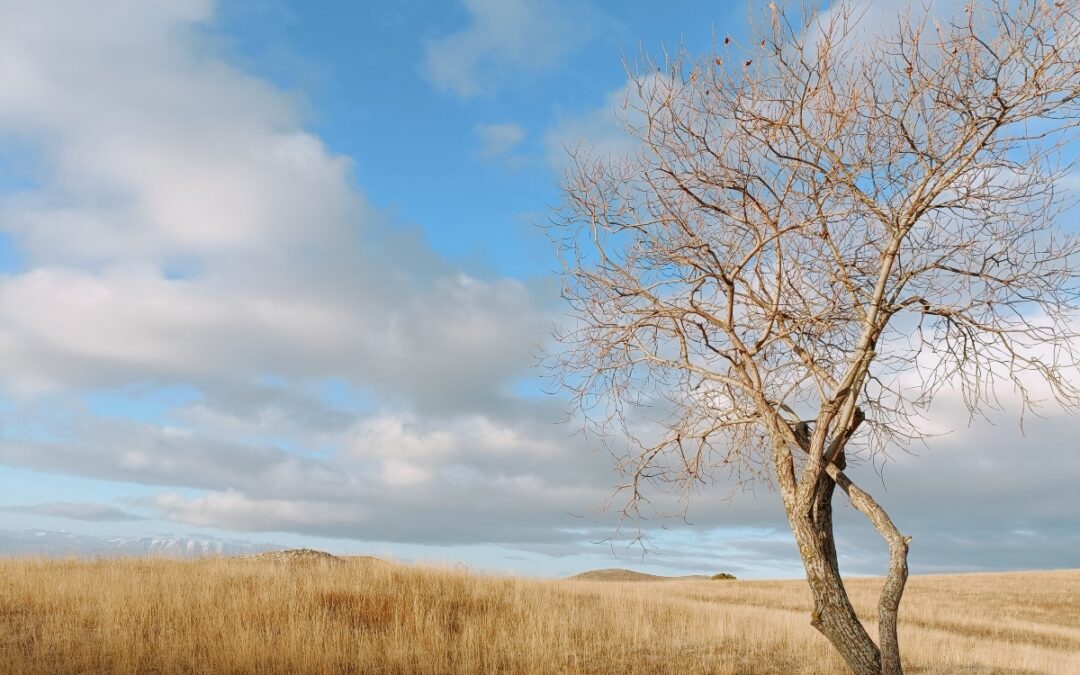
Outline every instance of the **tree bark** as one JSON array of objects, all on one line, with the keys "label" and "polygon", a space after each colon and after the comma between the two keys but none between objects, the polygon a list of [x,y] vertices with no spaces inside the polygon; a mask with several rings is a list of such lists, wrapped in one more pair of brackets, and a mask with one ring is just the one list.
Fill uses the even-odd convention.
[{"label": "tree bark", "polygon": [[[861,675],[903,675],[896,629],[898,610],[908,575],[907,560],[909,537],[902,536],[883,509],[866,493],[853,484],[836,464],[830,464],[821,489],[809,514],[789,513],[789,520],[799,548],[815,603],[810,623],[830,641],[854,673]],[[831,499],[837,483],[846,492],[855,508],[865,514],[889,546],[890,560],[889,571],[878,601],[879,627],[879,642],[875,645],[856,614],[839,572],[833,532]]]},{"label": "tree bark", "polygon": [[[814,608],[811,618],[811,625],[825,636],[844,659],[851,670],[859,675],[882,675],[881,653],[858,618],[848,596],[838,569],[832,531],[831,505],[823,506],[824,502],[820,500],[811,514],[789,514],[792,529],[798,545],[814,600]],[[815,511],[818,520],[813,519]]]},{"label": "tree bark", "polygon": [[888,575],[879,597],[878,607],[879,621],[880,668],[878,672],[884,675],[903,675],[897,632],[897,620],[898,610],[908,575],[907,555],[910,538],[902,535],[881,506],[868,494],[853,484],[836,463],[826,466],[827,474],[845,491],[854,507],[868,517],[877,532],[888,543],[890,559]]},{"label": "tree bark", "polygon": [[[808,511],[800,508],[793,489],[784,501],[815,602],[811,624],[828,639],[842,656],[852,671],[860,675],[903,675],[897,632],[897,614],[908,574],[907,561],[909,537],[902,536],[884,510],[871,496],[853,484],[843,472],[847,465],[842,443],[836,455],[819,476],[812,492],[813,501]],[[854,610],[840,574],[833,528],[832,500],[837,484],[843,489],[854,507],[865,515],[889,546],[890,563],[886,581],[879,596],[879,642],[875,645]],[[806,441],[795,434],[796,446],[808,452]],[[861,411],[857,411],[856,427],[861,421]]]},{"label": "tree bark", "polygon": [[[838,560],[833,533],[833,518],[832,501],[836,485],[835,481],[824,471],[819,479],[819,484],[815,493],[815,501],[811,515],[827,561],[831,566],[839,574]],[[846,459],[845,454],[842,449],[834,460],[838,467],[842,469],[846,468]]]}]

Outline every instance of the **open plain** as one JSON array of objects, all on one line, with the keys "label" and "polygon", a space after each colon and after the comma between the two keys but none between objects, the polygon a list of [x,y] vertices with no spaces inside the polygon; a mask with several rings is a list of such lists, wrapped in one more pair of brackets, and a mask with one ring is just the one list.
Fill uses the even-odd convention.
[{"label": "open plain", "polygon": [[[0,672],[25,674],[104,673],[782,673],[828,674],[845,672],[842,661],[809,624],[810,596],[803,581],[561,581],[481,576],[459,570],[403,565],[371,558],[296,557],[271,558],[55,560],[16,558],[0,559]],[[908,673],[1080,673],[1080,570],[911,577],[901,613],[900,634]],[[879,579],[850,579],[855,606],[871,625]]]}]

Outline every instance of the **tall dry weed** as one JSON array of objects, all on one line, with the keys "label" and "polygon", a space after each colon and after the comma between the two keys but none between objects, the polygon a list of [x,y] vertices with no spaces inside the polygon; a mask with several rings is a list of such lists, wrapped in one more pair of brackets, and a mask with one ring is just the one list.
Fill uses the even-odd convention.
[{"label": "tall dry weed", "polygon": [[[194,561],[135,559],[89,561],[8,559],[0,561],[0,671],[27,675],[77,673],[842,673],[844,666],[808,624],[810,600],[802,582],[709,581],[632,583],[549,581],[474,576],[458,571],[410,567],[371,560],[301,563],[217,559]],[[903,607],[901,636],[910,673],[1080,673],[1080,571],[914,577]],[[872,618],[879,579],[852,580],[852,597],[863,616]]]}]

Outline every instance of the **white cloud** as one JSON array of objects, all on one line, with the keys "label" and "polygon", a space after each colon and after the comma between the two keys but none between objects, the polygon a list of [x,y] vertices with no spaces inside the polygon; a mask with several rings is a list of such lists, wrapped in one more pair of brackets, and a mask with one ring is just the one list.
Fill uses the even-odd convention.
[{"label": "white cloud", "polygon": [[362,420],[349,434],[348,451],[353,458],[378,461],[381,465],[383,480],[390,485],[417,485],[431,482],[441,475],[445,477],[460,474],[456,467],[468,467],[471,474],[482,475],[477,470],[481,467],[489,467],[489,480],[513,471],[531,479],[530,467],[543,462],[569,459],[566,452],[553,437],[536,437],[534,428],[514,424],[479,414],[467,415],[440,422],[419,419],[414,415],[384,414]]},{"label": "white cloud", "polygon": [[588,36],[597,17],[582,5],[556,0],[464,0],[470,22],[465,29],[428,42],[422,71],[426,78],[439,89],[464,97],[487,93],[512,75],[539,72],[552,68]]},{"label": "white cloud", "polygon": [[[55,398],[0,413],[0,463],[51,473],[73,475],[166,488],[169,498],[137,501],[145,512],[191,524],[239,530],[282,531],[371,540],[436,543],[567,540],[560,528],[580,524],[566,513],[593,513],[610,490],[610,457],[588,452],[579,439],[567,439],[568,429],[551,423],[558,410],[548,406],[522,405],[501,414],[474,414],[444,418],[382,411],[359,418],[347,429],[297,431],[265,441],[257,429],[246,439],[225,440],[214,425],[193,429],[57,412],[59,401]],[[326,447],[330,450],[318,455],[283,449],[282,442],[310,448]],[[44,439],[36,431],[44,426],[50,431]],[[321,521],[317,514],[338,514]]]},{"label": "white cloud", "polygon": [[[553,478],[542,449],[556,446],[525,436],[550,412],[545,405],[520,407],[507,392],[515,378],[528,373],[538,341],[550,330],[546,311],[529,285],[512,278],[477,278],[439,258],[416,232],[396,229],[352,187],[351,160],[334,154],[302,127],[292,97],[229,66],[200,35],[213,6],[115,1],[48,6],[0,2],[0,131],[24,138],[43,160],[32,190],[0,200],[1,225],[24,255],[24,269],[0,278],[0,388],[14,404],[1,409],[0,462],[44,471],[203,491],[195,498],[168,493],[146,507],[183,522],[255,529],[269,528],[406,538],[494,540],[517,525],[498,525],[456,492],[463,486],[505,503],[525,486],[533,507],[567,491],[600,499],[589,487],[565,487]],[[87,392],[131,392],[165,385],[189,386],[196,395],[167,409],[168,422],[140,423],[91,415],[81,397]],[[317,391],[331,377],[371,398],[362,416],[322,401]],[[369,512],[395,521],[403,534],[359,528]],[[537,528],[551,528],[563,511],[557,508]],[[440,526],[430,529],[431,510],[442,510]]]},{"label": "white cloud", "polygon": [[520,125],[513,123],[497,124],[479,125],[474,129],[481,142],[481,156],[488,159],[492,159],[506,156],[518,147],[525,140],[525,131]]},{"label": "white cloud", "polygon": [[392,229],[351,185],[351,161],[329,151],[318,138],[302,129],[293,98],[217,59],[197,33],[212,11],[116,1],[92,6],[73,1],[62,9],[17,3],[0,6],[0,121],[3,132],[24,137],[46,157],[37,189],[0,201],[1,221],[27,259],[26,271],[0,280],[0,387],[25,393],[122,384],[133,380],[223,382],[273,373],[298,378],[341,376],[431,405],[462,405],[498,395],[507,379],[523,373],[546,323],[530,289],[515,279],[478,279],[445,263],[417,235]]},{"label": "white cloud", "polygon": [[210,526],[227,529],[246,531],[292,531],[310,529],[316,532],[346,525],[361,523],[370,515],[356,505],[313,501],[270,499],[251,499],[238,492],[230,491],[212,493],[196,498],[185,498],[175,493],[168,492],[157,495],[150,503],[171,520],[195,526]]}]

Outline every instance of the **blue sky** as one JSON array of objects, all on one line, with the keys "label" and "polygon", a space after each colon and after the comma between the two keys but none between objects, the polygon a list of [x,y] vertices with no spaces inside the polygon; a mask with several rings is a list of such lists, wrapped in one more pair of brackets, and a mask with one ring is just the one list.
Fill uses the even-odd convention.
[{"label": "blue sky", "polygon": [[[709,46],[712,30],[738,30],[745,26],[745,8],[735,3],[687,2],[676,13],[657,12],[651,3],[507,3],[487,2],[315,3],[253,2],[245,1],[220,5],[218,31],[239,63],[287,90],[302,94],[308,114],[305,125],[336,151],[355,159],[357,186],[404,226],[419,225],[438,252],[462,263],[505,275],[545,275],[553,266],[547,241],[534,226],[557,199],[559,168],[552,165],[552,131],[561,119],[593,112],[605,105],[608,95],[626,85],[622,57],[635,58],[642,47],[652,52],[684,43],[693,50]],[[555,37],[565,43],[522,47],[551,54],[552,63],[534,68],[516,65],[496,47],[480,57],[471,72],[481,89],[461,94],[426,75],[429,53],[440,59],[439,42],[476,30],[478,14],[498,5],[526,7],[533,16],[548,16]],[[482,127],[515,124],[523,133],[520,142],[493,157],[485,155]],[[497,28],[514,31],[511,19]],[[549,38],[543,29],[535,37]]]},{"label": "blue sky", "polygon": [[[744,35],[748,8],[741,3],[685,2],[674,11],[649,2],[560,2],[536,0],[405,0],[396,3],[112,0],[101,3],[0,3],[0,144],[0,529],[61,529],[100,536],[188,533],[416,559],[462,561],[475,567],[548,576],[612,565],[676,574],[727,570],[749,577],[797,576],[801,570],[775,496],[766,487],[728,503],[723,488],[696,497],[686,522],[644,523],[653,547],[644,559],[614,515],[600,509],[616,480],[609,457],[559,421],[563,402],[541,393],[534,357],[561,314],[553,293],[554,254],[539,225],[557,199],[566,143],[623,143],[612,108],[626,82],[622,59],[683,44],[692,52],[707,49],[715,34]],[[1073,420],[1054,415],[1021,438],[1009,416],[994,431],[946,411],[950,440],[890,464],[883,499],[916,540],[911,563],[916,571],[1080,566]],[[840,513],[848,570],[877,572],[885,557],[872,532],[845,508]],[[1018,446],[1068,454],[1059,474],[1049,479],[1026,466],[1005,486],[999,476]],[[899,3],[876,3],[884,17]],[[966,506],[954,509],[957,482]]]}]

